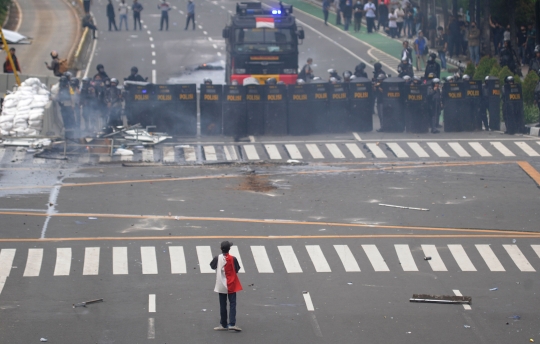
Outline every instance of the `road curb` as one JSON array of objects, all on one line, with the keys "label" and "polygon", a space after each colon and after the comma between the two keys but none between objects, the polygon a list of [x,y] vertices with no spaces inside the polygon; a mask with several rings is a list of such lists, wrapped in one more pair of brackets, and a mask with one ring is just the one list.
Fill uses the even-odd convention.
[{"label": "road curb", "polygon": [[530,131],[529,135],[532,136],[536,136],[536,137],[540,136],[540,127],[530,127]]}]

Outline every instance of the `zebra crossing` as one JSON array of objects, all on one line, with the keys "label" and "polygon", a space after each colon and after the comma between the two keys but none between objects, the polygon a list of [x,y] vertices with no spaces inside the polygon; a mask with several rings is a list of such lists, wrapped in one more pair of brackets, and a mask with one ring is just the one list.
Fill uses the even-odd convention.
[{"label": "zebra crossing", "polygon": [[[134,155],[97,155],[83,154],[79,156],[69,156],[67,162],[76,162],[81,164],[119,162],[145,162],[169,164],[181,164],[231,162],[286,161],[290,159],[308,161],[331,160],[335,161],[401,159],[439,159],[458,158],[463,159],[486,158],[503,158],[540,157],[540,141],[535,140],[519,141],[510,140],[504,141],[487,141],[430,141],[368,142],[305,143],[254,143],[244,144],[240,143],[230,144],[186,144],[174,146],[162,145],[133,151]],[[26,162],[37,164],[56,164],[67,163],[62,160],[35,158],[23,148],[0,148],[0,163],[12,163],[19,164]]]},{"label": "zebra crossing", "polygon": [[[455,267],[464,272],[488,271],[493,272],[515,271],[528,272],[536,272],[535,266],[540,269],[540,245],[530,245],[531,249],[513,244],[500,245],[478,244],[465,247],[460,244],[437,245],[423,244],[418,247],[412,247],[407,244],[395,244],[392,249],[385,245],[387,250],[382,252],[377,245],[369,244],[354,246],[337,244],[324,246],[318,245],[305,245],[297,247],[290,245],[277,245],[277,254],[269,255],[267,247],[263,245],[232,247],[230,253],[237,258],[242,268],[239,273],[246,273],[244,262],[248,263],[248,272],[270,274],[277,272],[284,272],[292,274],[314,271],[318,273],[371,271],[378,272],[390,272],[391,268],[387,262],[398,261],[400,266],[392,271],[414,272],[421,271],[445,272],[452,271],[448,266]],[[69,247],[59,247],[55,249],[31,248],[25,250],[6,248],[0,249],[0,277],[12,274],[16,254],[23,255],[19,260],[25,264],[22,277],[34,277],[43,276],[42,267],[46,259],[54,259],[54,269],[51,274],[56,277],[75,275],[99,275],[102,269],[109,271],[114,275],[140,274],[145,275],[201,273],[205,274],[214,272],[210,267],[209,263],[218,252],[212,250],[211,246],[195,246],[195,254],[191,254],[192,247],[170,246],[162,251],[154,246],[142,246],[138,248],[115,246],[112,250],[112,262],[103,262],[100,258],[108,253],[102,247],[85,247],[82,265],[75,262],[73,249]],[[192,271],[186,267],[198,264],[198,268]],[[419,252],[429,258],[426,265]],[[529,258],[523,253],[522,248],[530,253]],[[112,269],[104,268],[107,263]],[[274,253],[275,247],[269,247]]]}]

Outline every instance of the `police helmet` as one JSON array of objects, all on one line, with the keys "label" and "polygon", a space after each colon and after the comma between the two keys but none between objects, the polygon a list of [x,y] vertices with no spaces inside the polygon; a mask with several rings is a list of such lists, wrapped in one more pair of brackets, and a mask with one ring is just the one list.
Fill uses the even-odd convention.
[{"label": "police helmet", "polygon": [[357,77],[353,74],[352,76],[351,74],[350,80],[352,80],[356,78]]},{"label": "police helmet", "polygon": [[105,81],[104,79],[104,83],[106,87],[109,87],[111,85],[111,81],[110,79],[106,79]]},{"label": "police helmet", "polygon": [[440,79],[436,78],[435,78],[431,81],[435,84],[439,84],[440,83]]},{"label": "police helmet", "polygon": [[113,83],[115,86],[118,85],[118,79],[114,78],[111,78],[110,81],[111,86]]},{"label": "police helmet", "polygon": [[382,67],[381,63],[378,62],[374,64],[374,66],[375,70],[382,69]]},{"label": "police helmet", "polygon": [[484,80],[487,81],[490,79],[490,76],[486,76]]},{"label": "police helmet", "polygon": [[322,80],[321,77],[316,76],[317,77],[315,77],[311,80],[315,81],[319,81]]},{"label": "police helmet", "polygon": [[138,72],[138,68],[135,66],[131,68],[131,73],[133,73],[137,74]]},{"label": "police helmet", "polygon": [[434,61],[436,58],[438,56],[434,53],[430,53],[429,58],[430,56],[430,59]]},{"label": "police helmet", "polygon": [[68,80],[71,79],[72,75],[72,73],[68,71],[64,73],[64,75]]},{"label": "police helmet", "polygon": [[329,68],[327,72],[330,74],[336,73],[336,70],[331,68],[330,70]]},{"label": "police helmet", "polygon": [[453,82],[454,80],[454,76],[448,76],[446,79],[447,82]]},{"label": "police helmet", "polygon": [[536,45],[534,51],[535,53],[539,53],[540,51],[540,45]]},{"label": "police helmet", "polygon": [[342,73],[344,79],[349,79],[351,77],[352,73],[349,71],[345,71],[344,73],[343,71],[343,75]]},{"label": "police helmet", "polygon": [[277,84],[277,80],[274,78],[269,78],[266,80],[266,84],[271,85],[275,85]]},{"label": "police helmet", "polygon": [[386,75],[382,73],[378,75],[377,79],[380,80],[384,80],[386,77]]},{"label": "police helmet", "polygon": [[415,81],[421,81],[421,78],[420,77],[415,75],[413,78]]},{"label": "police helmet", "polygon": [[466,74],[464,75],[463,75],[462,79],[465,80],[470,80],[470,76]]},{"label": "police helmet", "polygon": [[285,84],[284,81],[281,80],[276,83],[278,85],[284,85]]},{"label": "police helmet", "polygon": [[504,81],[506,82],[504,83],[513,83],[514,79],[513,76],[507,76]]},{"label": "police helmet", "polygon": [[89,83],[91,80],[89,77],[86,77],[82,79],[82,83],[85,84]]},{"label": "police helmet", "polygon": [[433,73],[429,73],[428,75],[428,79],[432,79],[435,78],[435,74]]},{"label": "police helmet", "polygon": [[410,79],[412,78],[408,75],[405,75],[403,78],[403,80],[408,81],[412,80]]},{"label": "police helmet", "polygon": [[357,70],[364,70],[366,67],[365,63],[362,62],[354,68]]},{"label": "police helmet", "polygon": [[80,82],[78,78],[72,78],[70,81],[70,83],[72,86],[77,88],[79,86]]},{"label": "police helmet", "polygon": [[210,78],[204,78],[203,82],[205,83],[203,84],[212,85],[213,82],[212,81]]},{"label": "police helmet", "polygon": [[305,84],[305,81],[303,79],[299,78],[299,80],[298,78],[296,82],[298,85]]},{"label": "police helmet", "polygon": [[100,69],[104,69],[104,66],[102,64],[98,64],[96,67],[96,68],[99,72]]},{"label": "police helmet", "polygon": [[328,80],[332,83],[337,83],[337,79],[334,77],[332,77]]}]

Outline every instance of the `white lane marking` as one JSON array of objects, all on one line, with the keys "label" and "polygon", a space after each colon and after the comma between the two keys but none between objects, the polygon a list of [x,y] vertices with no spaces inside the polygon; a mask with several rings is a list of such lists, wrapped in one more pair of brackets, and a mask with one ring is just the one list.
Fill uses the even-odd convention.
[{"label": "white lane marking", "polygon": [[143,28],[146,29],[147,29],[147,25],[143,25]]},{"label": "white lane marking", "polygon": [[141,255],[142,270],[142,274],[158,274],[157,261],[155,247],[151,246],[152,247],[140,247]]},{"label": "white lane marking", "polygon": [[306,144],[306,147],[314,159],[323,159],[324,157],[323,155],[316,144]]},{"label": "white lane marking", "polygon": [[531,246],[538,256],[540,259],[540,245],[531,245]]},{"label": "white lane marking", "polygon": [[288,153],[292,160],[293,159],[303,159],[303,158],[300,152],[295,144],[286,144],[285,147],[288,152]]},{"label": "white lane marking", "polygon": [[201,29],[203,28],[202,25],[198,25],[198,28]]},{"label": "white lane marking", "polygon": [[244,145],[243,147],[248,159],[251,160],[260,160],[260,158],[258,154],[254,145]]},{"label": "white lane marking", "polygon": [[217,56],[221,56],[222,54],[219,52],[217,52]]},{"label": "white lane marking", "polygon": [[539,156],[540,156],[537,152],[526,143],[524,142],[515,142],[516,145],[524,151],[527,155],[536,157]]},{"label": "white lane marking", "polygon": [[156,56],[156,55],[155,51],[152,51],[152,56]]},{"label": "white lane marking", "polygon": [[209,42],[210,41],[213,41],[212,37],[208,37]]},{"label": "white lane marking", "polygon": [[[454,294],[457,296],[463,296],[461,292],[458,290],[453,290]],[[467,304],[463,304],[464,309],[467,310],[471,310],[471,306]]]},{"label": "white lane marking", "polygon": [[470,157],[470,154],[457,142],[448,142],[448,144],[456,153],[460,157]]},{"label": "white lane marking", "polygon": [[346,272],[357,272],[361,271],[359,266],[350,249],[347,245],[334,245],[334,247],[343,265]]},{"label": "white lane marking", "polygon": [[185,161],[196,161],[196,153],[194,147],[185,147],[183,149]]},{"label": "white lane marking", "polygon": [[155,319],[153,318],[149,318],[148,321],[148,339],[155,339]]},{"label": "white lane marking", "polygon": [[421,158],[426,158],[430,157],[428,153],[416,142],[408,142],[409,147],[413,150],[416,155]]},{"label": "white lane marking", "polygon": [[216,49],[218,49],[218,46],[215,44],[213,44],[213,47]]},{"label": "white lane marking", "polygon": [[337,159],[341,159],[345,158],[345,157],[337,145],[338,144],[326,144],[327,149],[329,150],[333,157]]},{"label": "white lane marking", "polygon": [[516,265],[521,271],[528,272],[534,272],[536,271],[532,266],[527,259],[523,254],[517,245],[503,245],[504,248],[507,252]]},{"label": "white lane marking", "polygon": [[147,30],[147,34],[151,35],[151,31]]},{"label": "white lane marking", "polygon": [[469,142],[469,145],[482,157],[491,157],[492,155],[478,142]]},{"label": "white lane marking", "polygon": [[272,267],[266,250],[264,246],[251,246],[251,249],[253,257],[259,273],[272,273],[274,272]]},{"label": "white lane marking", "polygon": [[362,245],[362,247],[367,256],[375,271],[390,271],[384,259],[376,246],[377,245]]},{"label": "white lane marking", "polygon": [[221,6],[222,9],[225,10],[225,6]]},{"label": "white lane marking", "polygon": [[308,311],[314,311],[314,306],[309,292],[303,292],[303,295],[306,305]]},{"label": "white lane marking", "polygon": [[477,270],[469,258],[467,254],[462,245],[457,245],[448,244],[448,247],[454,258],[462,271],[477,271]]},{"label": "white lane marking", "polygon": [[491,145],[495,148],[502,154],[507,157],[511,157],[516,155],[508,149],[503,143],[499,142],[491,142]]},{"label": "white lane marking", "polygon": [[428,261],[433,271],[448,271],[446,267],[439,254],[435,245],[421,245],[423,251],[425,256],[428,256],[432,259]]},{"label": "white lane marking", "polygon": [[357,145],[358,144],[351,143],[347,143],[346,146],[354,157],[355,158],[366,158],[364,154]]},{"label": "white lane marking", "polygon": [[175,6],[173,6],[173,9],[176,10],[178,8]]},{"label": "white lane marking", "polygon": [[142,160],[145,162],[154,162],[154,152],[153,148],[147,148],[142,151]]},{"label": "white lane marking", "polygon": [[156,311],[156,295],[154,294],[149,294],[149,298],[148,303],[149,303],[148,308],[149,313],[155,313]]},{"label": "white lane marking", "polygon": [[152,60],[152,64],[155,65],[156,64],[156,60]]},{"label": "white lane marking", "polygon": [[155,45],[153,44],[151,44],[151,48],[154,49],[155,47]]},{"label": "white lane marking", "polygon": [[387,143],[387,145],[394,153],[398,158],[407,158],[409,157],[407,153],[396,143]]},{"label": "white lane marking", "polygon": [[353,135],[357,141],[362,141],[362,140],[359,134],[355,132],[353,132]]},{"label": "white lane marking", "polygon": [[185,13],[181,10],[179,10],[180,15],[181,14],[183,14]]},{"label": "white lane marking", "polygon": [[27,261],[25,269],[23,276],[26,277],[32,277],[39,276],[40,270],[42,265],[43,253],[43,249],[33,248],[28,250],[28,254]]},{"label": "white lane marking", "polygon": [[85,247],[85,253],[83,269],[83,275],[98,275],[99,270],[100,252],[100,247]]},{"label": "white lane marking", "polygon": [[210,263],[213,259],[211,248],[210,246],[196,246],[196,249],[198,258],[199,266],[201,273],[214,273],[214,270],[211,269],[210,264]]},{"label": "white lane marking", "polygon": [[183,274],[187,273],[185,257],[184,250],[182,246],[169,246],[169,251],[171,266],[171,274]]},{"label": "white lane marking", "polygon": [[438,143],[434,142],[428,142],[427,144],[438,157],[450,157],[442,148]]},{"label": "white lane marking", "polygon": [[331,272],[331,269],[319,245],[306,245],[306,249],[311,259],[315,269],[318,272]]},{"label": "white lane marking", "polygon": [[231,145],[227,145],[223,147],[227,162],[228,161],[233,161],[238,160],[238,158],[235,146]]},{"label": "white lane marking", "polygon": [[153,41],[153,38],[151,37],[148,38],[150,39],[148,40]]},{"label": "white lane marking", "polygon": [[239,273],[245,273],[245,268],[244,266],[237,246],[231,246],[230,249],[229,253],[233,256],[237,258],[238,264],[239,262],[240,268]]},{"label": "white lane marking", "polygon": [[278,150],[276,145],[269,145],[265,144],[264,146],[267,152],[270,159],[274,160],[278,160],[282,159],[282,158]]},{"label": "white lane marking", "polygon": [[168,146],[164,146],[163,149],[163,162],[174,162],[175,160],[175,156],[174,147]]},{"label": "white lane marking", "polygon": [[405,244],[399,245],[401,244],[396,244],[395,247],[396,252],[400,263],[402,267],[403,271],[418,271],[418,267],[417,266],[410,250],[409,245]]},{"label": "white lane marking", "polygon": [[55,268],[54,272],[54,276],[68,276],[70,272],[72,252],[71,248],[57,248],[57,254]]},{"label": "white lane marking", "polygon": [[301,267],[296,256],[292,247],[293,246],[277,246],[286,269],[288,273],[301,273],[303,272]]},{"label": "white lane marking", "polygon": [[204,36],[205,35],[207,35],[209,34],[205,31],[203,31]]},{"label": "white lane marking", "polygon": [[124,274],[128,274],[128,266],[127,251],[127,247],[113,247],[113,274],[115,275]]},{"label": "white lane marking", "polygon": [[8,276],[1,276],[0,274],[0,295],[4,287],[6,281],[6,277]]},{"label": "white lane marking", "polygon": [[207,161],[217,161],[217,157],[216,152],[214,146],[203,146],[204,153]]},{"label": "white lane marking", "polygon": [[95,55],[95,51],[97,46],[98,39],[94,40],[93,39],[92,50],[89,56],[89,61],[88,59],[87,64],[84,75],[84,78],[88,77],[89,71],[90,73],[90,68],[92,64],[93,59]]},{"label": "white lane marking", "polygon": [[376,158],[387,158],[386,154],[384,153],[376,143],[369,143],[365,145],[368,147],[368,148]]},{"label": "white lane marking", "polygon": [[478,251],[484,260],[490,271],[505,271],[504,267],[502,265],[492,250],[490,246],[491,245],[482,245],[476,244],[478,245],[475,245]]}]

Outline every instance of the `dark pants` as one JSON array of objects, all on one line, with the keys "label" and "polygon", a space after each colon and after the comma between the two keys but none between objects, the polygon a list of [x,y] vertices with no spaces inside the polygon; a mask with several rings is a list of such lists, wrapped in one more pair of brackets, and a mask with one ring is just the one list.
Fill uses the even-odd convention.
[{"label": "dark pants", "polygon": [[166,30],[168,30],[169,19],[168,14],[167,12],[162,12],[160,24],[160,30],[164,29],[163,28],[163,25],[165,22],[166,26]]},{"label": "dark pants", "polygon": [[116,31],[118,31],[118,29],[115,21],[115,17],[114,16],[112,17],[108,17],[108,22],[109,30],[110,32],[113,26]]},{"label": "dark pants", "polygon": [[404,23],[402,22],[397,22],[397,37],[399,38],[401,37],[401,33],[402,33]]},{"label": "dark pants", "polygon": [[374,17],[366,17],[367,25],[367,32],[371,34],[374,28]]},{"label": "dark pants", "polygon": [[337,10],[336,11],[336,25],[341,25],[341,11]]},{"label": "dark pants", "polygon": [[96,33],[97,27],[95,25],[89,24],[85,24],[87,25],[83,25],[83,27],[87,27],[92,30],[93,34],[93,38],[95,39],[96,37]]},{"label": "dark pants", "polygon": [[354,30],[355,32],[359,32],[361,28],[362,18],[362,17],[355,16],[354,19]]},{"label": "dark pants", "polygon": [[329,11],[324,11],[323,9],[324,21],[325,25],[327,25],[328,18],[329,14]]},{"label": "dark pants", "polygon": [[134,12],[133,16],[134,22],[134,30],[137,30],[137,23],[139,26],[139,30],[143,30],[142,29],[140,18],[140,13],[138,12]]},{"label": "dark pants", "polygon": [[195,14],[193,13],[189,13],[187,16],[185,30],[187,30],[189,25],[190,21],[192,22],[192,27],[194,31],[195,29]]},{"label": "dark pants", "polygon": [[344,20],[344,30],[347,31],[348,31],[350,23],[351,23],[351,18],[349,17],[345,17],[343,18]]},{"label": "dark pants", "polygon": [[[233,327],[236,323],[236,293],[227,294],[219,293],[220,309],[221,320],[220,323],[223,327],[227,327],[227,325],[232,325]],[[227,320],[227,297],[230,304],[229,323]]]}]

